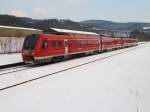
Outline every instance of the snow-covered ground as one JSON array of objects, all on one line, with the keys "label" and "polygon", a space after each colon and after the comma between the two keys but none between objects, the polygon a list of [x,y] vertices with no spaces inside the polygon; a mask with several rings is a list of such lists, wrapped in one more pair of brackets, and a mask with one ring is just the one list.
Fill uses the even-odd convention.
[{"label": "snow-covered ground", "polygon": [[22,59],[21,53],[15,53],[11,54],[1,54],[0,57],[0,66],[3,65],[11,64],[20,62],[24,61]]},{"label": "snow-covered ground", "polygon": [[[3,112],[52,112],[115,112],[149,112],[150,110],[149,104],[150,104],[150,47],[150,43],[146,43],[135,47],[119,50],[101,54],[67,61],[50,65],[40,67],[18,72],[0,76],[0,88],[6,87],[29,79],[48,74],[70,67],[82,64],[93,60],[102,59],[93,63],[78,67],[71,70],[66,71],[46,77],[45,78],[28,83],[12,88],[0,92],[0,110]],[[119,53],[121,52],[125,52],[108,58],[103,58],[115,54]]]}]

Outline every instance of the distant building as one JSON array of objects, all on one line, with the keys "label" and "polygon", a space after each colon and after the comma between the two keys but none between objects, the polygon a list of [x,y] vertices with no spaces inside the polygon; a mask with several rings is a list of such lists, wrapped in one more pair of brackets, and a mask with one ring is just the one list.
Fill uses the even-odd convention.
[{"label": "distant building", "polygon": [[117,37],[130,37],[130,32],[128,31],[114,31],[114,36]]},{"label": "distant building", "polygon": [[105,34],[110,35],[114,37],[130,37],[130,31],[114,30],[110,30],[104,29],[93,28],[93,31],[100,34]]},{"label": "distant building", "polygon": [[143,31],[146,33],[150,33],[150,27],[143,27]]},{"label": "distant building", "polygon": [[30,34],[41,33],[41,30],[30,28],[17,27],[7,26],[0,26],[0,37],[25,37],[25,36]]},{"label": "distant building", "polygon": [[6,26],[0,26],[0,54],[3,53],[12,53],[21,52],[22,47],[25,36],[32,34],[42,33],[41,32],[41,30],[29,28],[16,27]]}]

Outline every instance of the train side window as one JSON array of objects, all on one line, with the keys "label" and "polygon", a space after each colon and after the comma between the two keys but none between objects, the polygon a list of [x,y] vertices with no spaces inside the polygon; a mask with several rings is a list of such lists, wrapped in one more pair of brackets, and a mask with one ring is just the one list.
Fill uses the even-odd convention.
[{"label": "train side window", "polygon": [[48,48],[48,42],[49,41],[45,40],[42,45],[42,49],[44,49]]},{"label": "train side window", "polygon": [[62,41],[58,41],[58,48],[62,48]]},{"label": "train side window", "polygon": [[56,41],[52,41],[52,48],[56,48]]},{"label": "train side window", "polygon": [[78,42],[78,47],[82,46],[81,45],[81,42],[79,40]]},{"label": "train side window", "polygon": [[74,39],[72,42],[72,46],[75,47],[76,45],[76,41]]}]

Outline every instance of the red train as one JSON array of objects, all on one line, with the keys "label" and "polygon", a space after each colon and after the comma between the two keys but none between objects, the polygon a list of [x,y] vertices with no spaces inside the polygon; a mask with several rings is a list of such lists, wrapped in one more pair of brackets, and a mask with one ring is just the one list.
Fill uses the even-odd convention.
[{"label": "red train", "polygon": [[25,39],[22,50],[22,56],[25,63],[42,63],[49,62],[53,60],[66,58],[78,54],[89,54],[98,53],[103,51],[122,48],[132,46],[138,45],[138,41],[137,39],[125,38],[112,38],[108,36],[100,36],[99,34],[91,32],[86,32],[78,31],[68,30],[52,28],[44,32],[44,34],[36,34],[27,36]]}]

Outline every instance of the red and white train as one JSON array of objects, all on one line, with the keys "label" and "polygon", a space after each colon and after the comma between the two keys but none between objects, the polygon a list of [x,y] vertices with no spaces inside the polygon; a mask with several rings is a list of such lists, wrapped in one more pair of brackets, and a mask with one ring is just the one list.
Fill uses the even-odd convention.
[{"label": "red and white train", "polygon": [[72,30],[59,29],[55,28],[51,28],[43,34],[36,34],[30,35],[25,38],[22,50],[22,56],[25,63],[42,63],[49,62],[53,60],[65,58],[70,57],[73,55],[80,54],[88,54],[97,53],[114,49],[118,49],[126,47],[138,45],[138,41],[137,39],[127,38],[112,38],[108,36],[100,36],[99,34],[91,32],[76,31]]}]

